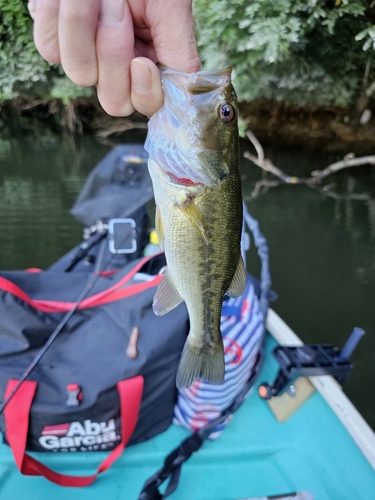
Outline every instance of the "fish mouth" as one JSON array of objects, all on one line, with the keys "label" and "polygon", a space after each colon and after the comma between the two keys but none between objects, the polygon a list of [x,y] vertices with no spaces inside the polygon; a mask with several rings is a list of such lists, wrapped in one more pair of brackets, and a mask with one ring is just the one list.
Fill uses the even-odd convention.
[{"label": "fish mouth", "polygon": [[166,67],[162,65],[158,65],[161,72],[161,76],[162,80],[167,81],[171,83],[181,90],[191,95],[205,94],[226,86],[231,83],[232,66],[229,66],[219,70],[204,70],[193,73],[186,73]]},{"label": "fish mouth", "polygon": [[225,88],[231,84],[231,67],[217,70],[201,71],[194,73],[185,73],[159,65],[164,93],[164,104],[157,114],[151,117],[149,124],[149,132],[146,140],[145,147],[151,157],[169,177],[170,184],[179,187],[191,188],[202,187],[219,187],[229,174],[224,150],[218,149],[209,141],[210,137],[202,137],[202,129],[209,114],[213,116],[219,97]]}]

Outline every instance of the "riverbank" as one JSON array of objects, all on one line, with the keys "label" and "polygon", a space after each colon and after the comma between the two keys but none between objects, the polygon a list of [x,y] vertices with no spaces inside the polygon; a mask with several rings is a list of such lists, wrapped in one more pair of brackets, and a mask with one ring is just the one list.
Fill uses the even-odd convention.
[{"label": "riverbank", "polygon": [[370,154],[375,152],[375,123],[374,114],[368,109],[362,117],[369,118],[366,124],[361,124],[359,117],[355,116],[356,112],[353,108],[333,107],[305,107],[274,101],[256,101],[249,103],[240,103],[240,109],[242,118],[259,140],[264,141],[299,146],[303,146],[308,141],[310,148],[323,148],[330,151],[341,150],[346,147],[357,154]]},{"label": "riverbank", "polygon": [[[353,108],[333,107],[304,107],[271,100],[239,103],[241,119],[246,128],[250,128],[260,141],[293,146],[304,146],[307,142],[310,149],[342,150],[344,147],[356,154],[373,154],[375,150],[375,113],[367,113],[368,122],[362,125],[358,117],[354,118],[355,112]],[[64,129],[73,134],[88,133],[94,134],[103,141],[113,135],[118,135],[132,128],[147,129],[147,118],[137,113],[128,118],[119,118],[111,117],[104,112],[95,96],[78,98],[66,103],[59,99],[32,98],[28,96],[21,96],[0,105],[0,127],[16,122],[17,127],[23,122],[33,119],[48,121],[55,130]]]}]

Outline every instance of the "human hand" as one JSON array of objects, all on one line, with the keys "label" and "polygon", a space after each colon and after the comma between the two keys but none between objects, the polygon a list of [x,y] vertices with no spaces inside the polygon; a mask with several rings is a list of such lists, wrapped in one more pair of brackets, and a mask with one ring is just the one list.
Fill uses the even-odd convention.
[{"label": "human hand", "polygon": [[52,63],[61,63],[66,74],[76,85],[87,86],[97,85],[98,98],[102,106],[107,113],[114,116],[127,116],[135,110],[150,117],[159,109],[163,101],[163,96],[159,73],[155,63],[159,62],[168,67],[185,72],[192,72],[200,70],[200,61],[198,56],[193,24],[191,0],[29,0],[28,7],[34,22],[34,40],[37,48],[43,58]]}]

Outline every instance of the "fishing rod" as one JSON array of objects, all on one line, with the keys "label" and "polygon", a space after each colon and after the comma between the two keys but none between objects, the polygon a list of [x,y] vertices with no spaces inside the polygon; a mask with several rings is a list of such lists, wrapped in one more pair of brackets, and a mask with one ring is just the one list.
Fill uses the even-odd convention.
[{"label": "fishing rod", "polygon": [[[93,279],[89,282],[79,296],[72,309],[68,311],[52,333],[48,340],[36,355],[24,372],[11,393],[4,402],[0,409],[0,415],[3,413],[6,407],[15,395],[24,381],[26,380],[33,371],[39,362],[51,346],[57,337],[69,320],[77,310],[82,302],[97,282],[102,277],[99,271],[100,263],[102,256],[99,257],[96,268],[98,269],[93,271],[94,275]],[[127,241],[134,233],[134,229],[132,228],[125,235],[122,245],[124,245]],[[114,258],[118,254],[113,253],[103,269],[103,272],[109,266]]]},{"label": "fishing rod", "polygon": [[107,229],[100,230],[102,231],[97,231],[92,235],[88,241],[84,241],[79,247],[77,253],[73,257],[65,269],[62,270],[65,272],[70,272],[81,259],[86,256],[87,253],[107,235],[108,231]]}]

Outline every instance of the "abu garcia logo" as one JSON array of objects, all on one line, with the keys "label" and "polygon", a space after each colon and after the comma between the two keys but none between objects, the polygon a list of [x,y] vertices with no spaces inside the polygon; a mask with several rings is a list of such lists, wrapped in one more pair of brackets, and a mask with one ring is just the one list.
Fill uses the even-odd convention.
[{"label": "abu garcia logo", "polygon": [[115,420],[112,419],[107,422],[93,422],[88,419],[83,422],[83,424],[79,422],[75,422],[50,426],[45,426],[42,431],[39,441],[40,445],[47,450],[64,452],[105,450],[113,448],[118,441],[122,438],[116,434]]}]

